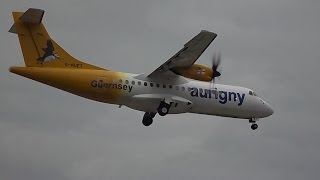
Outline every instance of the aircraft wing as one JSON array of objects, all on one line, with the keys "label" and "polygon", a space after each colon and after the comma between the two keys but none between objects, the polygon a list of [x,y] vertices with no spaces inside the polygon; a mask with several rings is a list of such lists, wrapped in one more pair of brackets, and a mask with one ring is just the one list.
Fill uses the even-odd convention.
[{"label": "aircraft wing", "polygon": [[217,34],[204,30],[201,31],[201,32],[184,45],[184,47],[172,57],[159,67],[150,74],[149,73],[148,77],[154,77],[169,71],[171,68],[178,67],[185,67],[192,66],[195,62],[207,48],[215,38],[216,38]]}]

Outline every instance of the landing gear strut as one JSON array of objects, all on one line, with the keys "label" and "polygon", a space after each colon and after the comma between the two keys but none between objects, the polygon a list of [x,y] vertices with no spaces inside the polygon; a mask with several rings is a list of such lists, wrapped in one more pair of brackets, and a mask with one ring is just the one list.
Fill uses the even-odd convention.
[{"label": "landing gear strut", "polygon": [[169,112],[169,111],[171,104],[166,103],[165,101],[161,101],[161,102],[157,110],[158,110],[158,114],[161,116],[164,116],[168,114]]},{"label": "landing gear strut", "polygon": [[[171,103],[169,104],[164,101],[161,101],[159,107],[157,109],[158,113],[160,116],[164,116],[168,114],[169,112],[170,106],[171,108]],[[153,123],[153,119],[155,116],[157,112],[146,112],[143,117],[143,118],[142,122],[144,126],[149,126]]]},{"label": "landing gear strut", "polygon": [[252,123],[251,128],[252,130],[256,130],[258,127],[258,125],[256,123],[257,119],[255,119],[251,118],[250,120],[249,118],[249,123]]},{"label": "landing gear strut", "polygon": [[146,112],[143,117],[143,118],[142,122],[144,126],[149,126],[153,123],[153,119],[156,114],[157,113],[154,113],[150,112],[152,113]]}]

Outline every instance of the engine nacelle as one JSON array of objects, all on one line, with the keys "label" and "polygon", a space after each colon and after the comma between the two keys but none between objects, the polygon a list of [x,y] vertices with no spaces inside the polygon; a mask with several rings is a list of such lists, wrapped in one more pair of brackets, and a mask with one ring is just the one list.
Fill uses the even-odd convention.
[{"label": "engine nacelle", "polygon": [[171,69],[174,73],[188,78],[198,80],[200,81],[204,81],[208,82],[212,80],[213,70],[209,67],[203,65],[195,64],[189,67],[176,67]]}]

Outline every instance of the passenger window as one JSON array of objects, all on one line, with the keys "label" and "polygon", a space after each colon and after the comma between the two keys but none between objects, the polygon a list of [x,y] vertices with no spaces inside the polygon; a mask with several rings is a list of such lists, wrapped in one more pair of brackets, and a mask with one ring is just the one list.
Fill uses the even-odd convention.
[{"label": "passenger window", "polygon": [[141,81],[138,81],[138,85],[140,86],[141,85]]},{"label": "passenger window", "polygon": [[147,82],[144,82],[144,86],[147,86]]},{"label": "passenger window", "polygon": [[171,85],[169,85],[169,87],[171,90],[173,86]]},{"label": "passenger window", "polygon": [[167,85],[163,84],[163,88],[166,88],[166,86]]},{"label": "passenger window", "polygon": [[249,95],[253,95],[253,92],[251,91],[249,91]]},{"label": "passenger window", "polygon": [[159,88],[160,86],[160,84],[156,84],[156,87]]},{"label": "passenger window", "polygon": [[135,81],[130,82],[133,84],[131,85],[135,85]]},{"label": "passenger window", "polygon": [[153,83],[150,83],[150,87],[153,87]]},{"label": "passenger window", "polygon": [[179,90],[179,86],[175,86],[175,89],[178,90]]},{"label": "passenger window", "polygon": [[180,88],[183,90],[181,91],[185,91],[185,87]]},{"label": "passenger window", "polygon": [[124,81],[126,82],[124,83],[129,84],[129,81],[127,80]]},{"label": "passenger window", "polygon": [[188,91],[191,91],[193,89],[190,87],[188,87]]}]

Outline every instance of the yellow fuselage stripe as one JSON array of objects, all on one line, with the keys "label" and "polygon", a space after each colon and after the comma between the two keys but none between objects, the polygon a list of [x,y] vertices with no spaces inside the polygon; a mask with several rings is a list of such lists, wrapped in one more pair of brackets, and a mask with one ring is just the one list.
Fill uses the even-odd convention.
[{"label": "yellow fuselage stripe", "polygon": [[[31,67],[11,67],[10,72],[23,76],[28,78],[48,85],[77,95],[83,97],[93,100],[108,103],[114,104],[118,104],[122,97],[128,93],[125,91],[121,91],[117,88],[112,87],[117,84],[119,79],[125,79],[126,75],[125,73],[102,70],[82,69],[51,68]],[[97,87],[102,85],[106,87],[102,88]],[[109,84],[104,83],[109,81]]]}]

